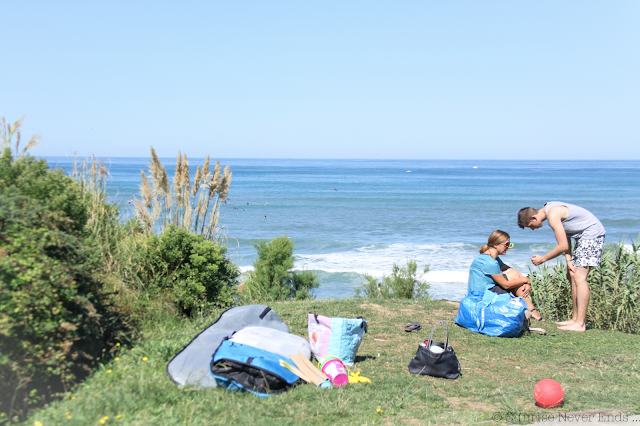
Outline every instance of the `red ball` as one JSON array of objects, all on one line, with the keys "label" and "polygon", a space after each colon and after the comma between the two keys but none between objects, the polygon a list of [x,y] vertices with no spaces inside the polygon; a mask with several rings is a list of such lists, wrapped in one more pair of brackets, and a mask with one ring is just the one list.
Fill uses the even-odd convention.
[{"label": "red ball", "polygon": [[564,396],[564,392],[560,383],[552,379],[544,379],[535,384],[533,395],[537,405],[543,408],[552,408],[560,406],[562,404]]}]

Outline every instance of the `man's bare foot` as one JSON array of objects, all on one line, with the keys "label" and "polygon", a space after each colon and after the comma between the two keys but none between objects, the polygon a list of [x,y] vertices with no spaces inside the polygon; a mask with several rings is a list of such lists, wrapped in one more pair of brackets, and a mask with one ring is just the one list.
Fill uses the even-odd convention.
[{"label": "man's bare foot", "polygon": [[575,323],[571,325],[567,325],[562,327],[558,327],[559,330],[572,331],[584,332],[586,331],[586,327],[587,326],[583,325],[582,326],[576,323]]},{"label": "man's bare foot", "polygon": [[575,323],[576,322],[573,318],[572,320],[563,321],[559,322],[556,322],[556,324],[563,326],[571,325]]}]

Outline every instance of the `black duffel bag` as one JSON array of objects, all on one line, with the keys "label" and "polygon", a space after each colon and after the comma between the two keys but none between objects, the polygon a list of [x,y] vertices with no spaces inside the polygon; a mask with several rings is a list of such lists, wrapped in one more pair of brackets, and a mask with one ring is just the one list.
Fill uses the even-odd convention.
[{"label": "black duffel bag", "polygon": [[[408,366],[410,373],[450,379],[456,379],[461,373],[461,368],[452,346],[448,346],[449,334],[448,324],[443,320],[439,320],[434,326],[432,330],[427,344],[421,343],[416,354],[410,362]],[[447,331],[446,341],[444,343],[433,340],[433,335],[436,328],[439,323],[444,323],[446,327]]]}]

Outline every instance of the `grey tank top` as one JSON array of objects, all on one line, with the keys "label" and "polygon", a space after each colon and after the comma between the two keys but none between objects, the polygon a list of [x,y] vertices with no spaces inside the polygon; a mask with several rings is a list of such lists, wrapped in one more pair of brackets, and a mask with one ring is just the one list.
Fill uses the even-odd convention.
[{"label": "grey tank top", "polygon": [[550,208],[557,206],[565,206],[569,211],[569,215],[562,223],[566,233],[570,237],[576,239],[582,238],[587,239],[594,239],[605,235],[606,231],[601,222],[590,212],[584,208],[563,202],[553,201],[545,204],[544,208],[547,215]]}]

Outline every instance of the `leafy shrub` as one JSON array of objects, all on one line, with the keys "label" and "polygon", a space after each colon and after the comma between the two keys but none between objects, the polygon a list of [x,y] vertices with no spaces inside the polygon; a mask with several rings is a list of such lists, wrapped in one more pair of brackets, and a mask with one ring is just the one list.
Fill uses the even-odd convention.
[{"label": "leafy shrub", "polygon": [[294,242],[285,235],[274,238],[268,242],[261,240],[254,245],[258,254],[258,258],[253,264],[254,270],[249,272],[249,276],[242,286],[242,297],[250,301],[259,302],[282,300],[299,300],[312,298],[311,290],[319,286],[318,276],[310,271],[292,271],[296,257],[293,256]]},{"label": "leafy shrub", "polygon": [[141,245],[140,269],[138,273],[138,281],[145,286],[151,297],[167,295],[183,314],[190,315],[196,310],[230,306],[233,302],[237,289],[238,268],[225,257],[226,248],[206,239],[203,235],[191,233],[174,225],[170,225],[160,237],[153,235],[149,236],[146,245]]},{"label": "leafy shrub", "polygon": [[11,187],[16,194],[24,195],[37,201],[49,211],[61,217],[68,218],[63,228],[75,233],[81,233],[87,221],[87,213],[85,204],[77,183],[65,175],[64,171],[60,169],[50,171],[45,160],[37,160],[32,157],[24,157],[14,162],[10,149],[5,149],[0,158],[0,192],[6,191]]},{"label": "leafy shrub", "polygon": [[[621,244],[611,244],[606,246],[603,252],[600,267],[592,268],[588,277],[590,292],[590,301],[586,321],[589,328],[616,330],[631,333],[640,333],[640,260],[638,244],[633,244],[630,251]],[[543,315],[555,320],[570,318],[572,314],[571,285],[566,277],[566,264],[559,263],[551,268],[543,266],[529,274],[532,284],[531,294],[533,303]]]},{"label": "leafy shrub", "polygon": [[60,171],[49,171],[46,162],[27,157],[14,161],[8,148],[0,156],[0,409],[6,418],[25,414],[30,404],[39,404],[58,392],[66,391],[81,377],[89,372],[94,364],[115,339],[126,331],[120,319],[110,310],[102,290],[102,284],[94,279],[93,272],[100,267],[98,250],[89,241],[84,227],[88,218],[79,185]]},{"label": "leafy shrub", "polygon": [[402,299],[429,299],[428,290],[431,286],[421,278],[429,271],[429,265],[426,265],[422,273],[418,273],[417,268],[417,264],[415,260],[408,260],[406,266],[401,267],[394,263],[390,277],[384,274],[380,282],[368,274],[364,274],[365,281],[360,289],[356,289],[356,295],[359,297],[370,298],[391,299],[395,298]]}]

